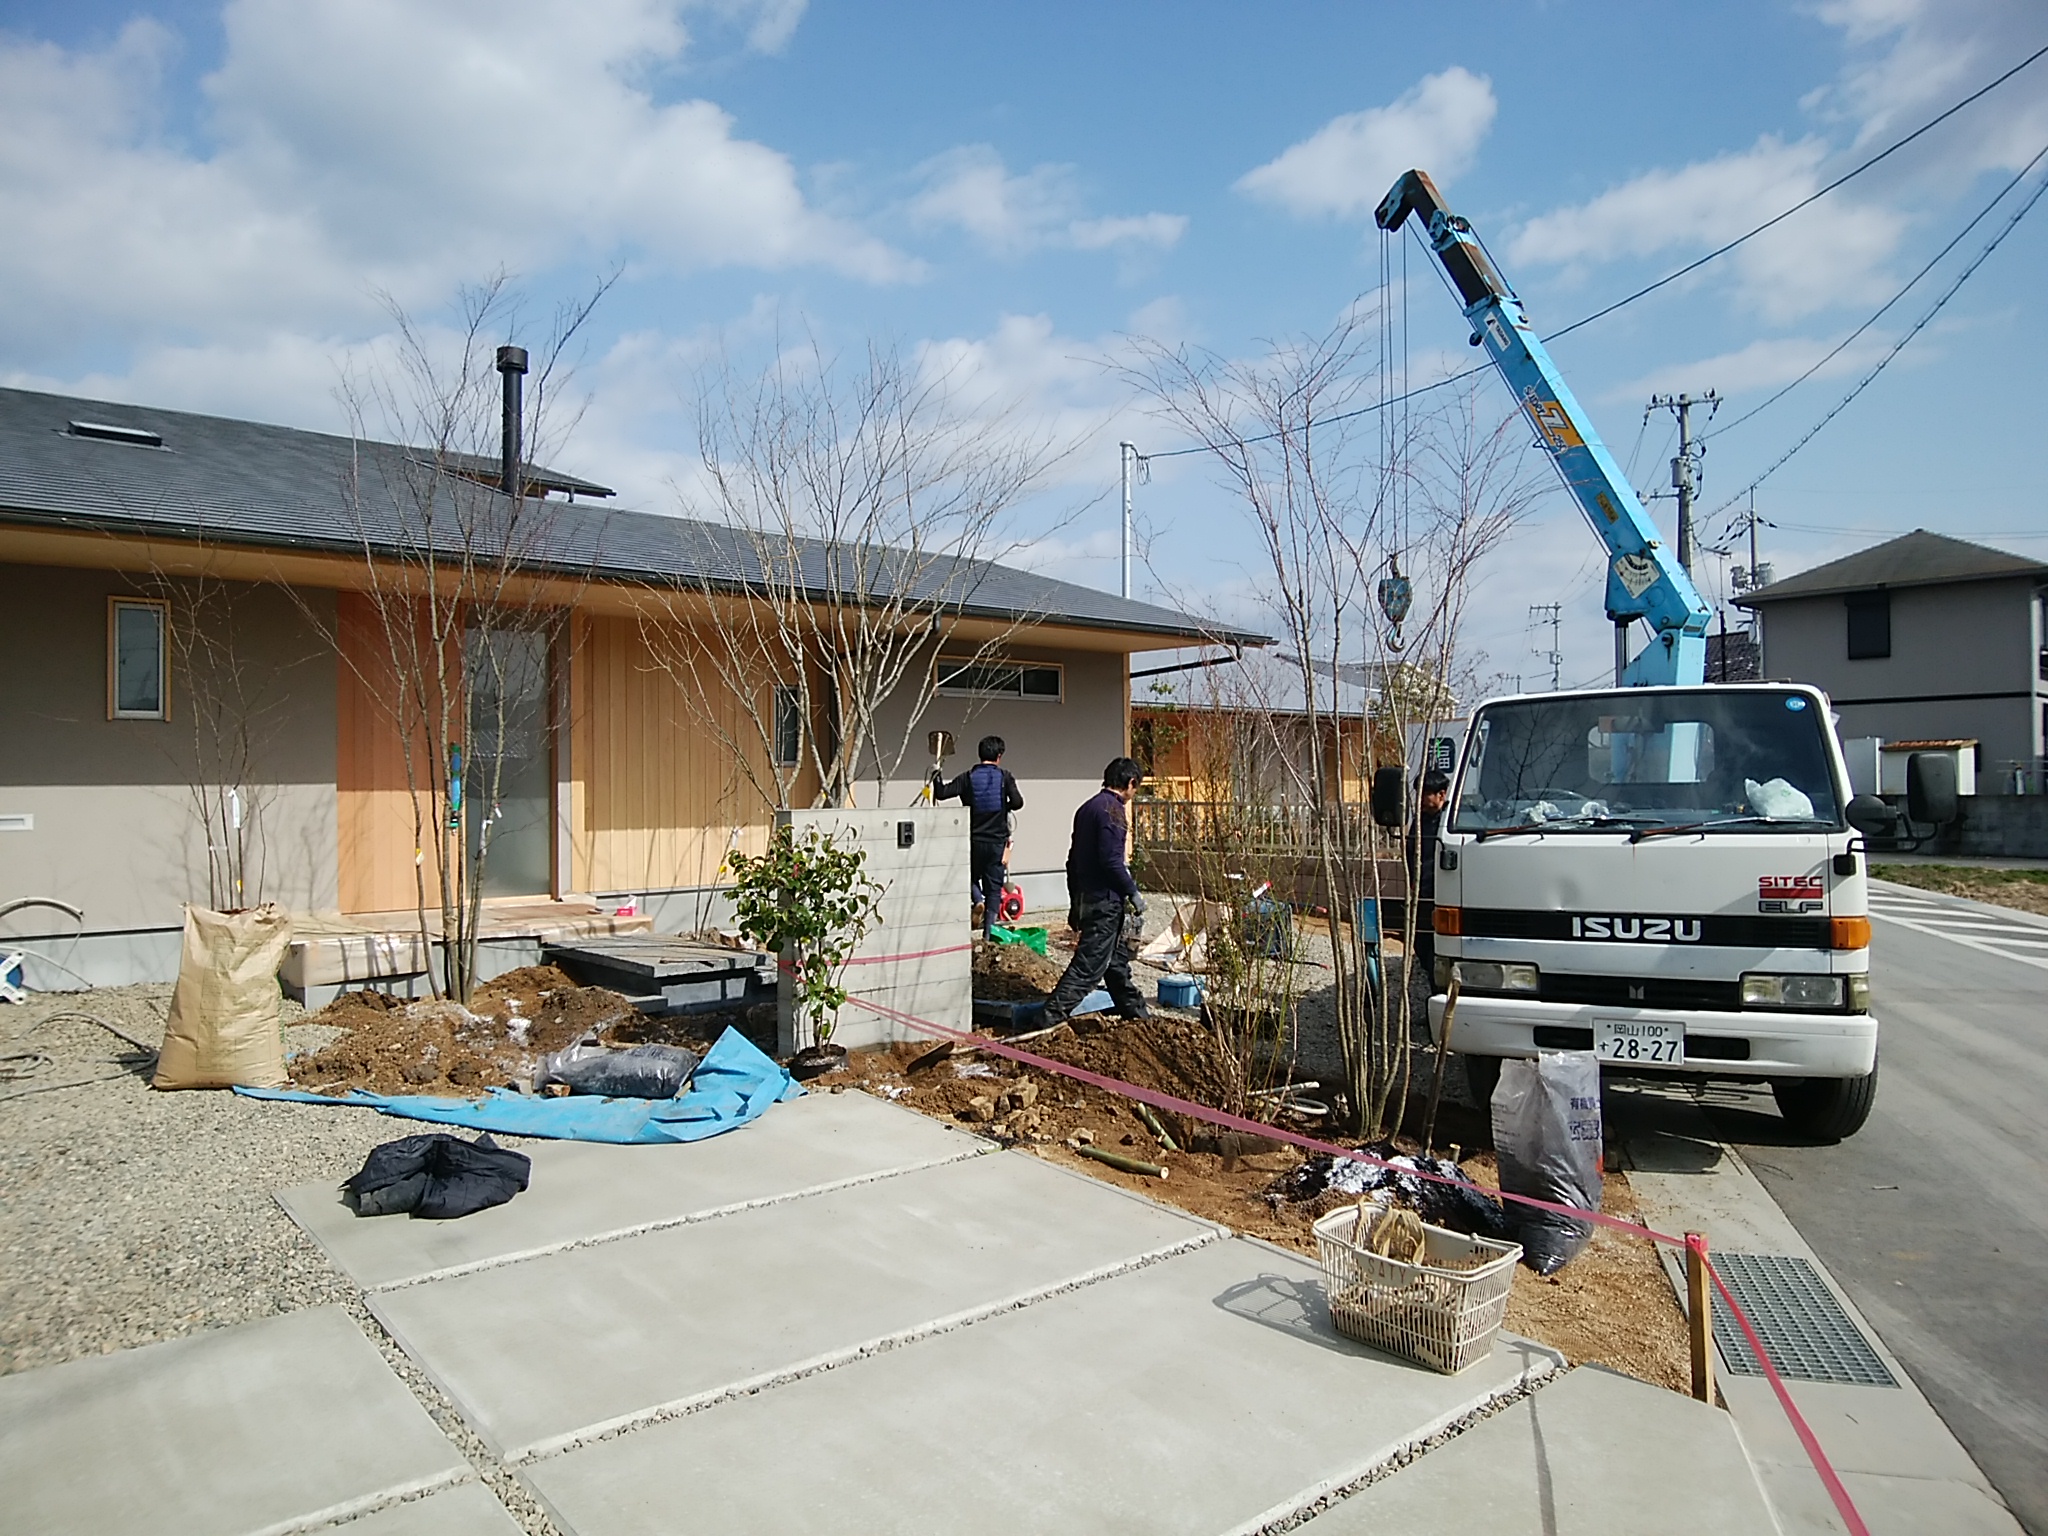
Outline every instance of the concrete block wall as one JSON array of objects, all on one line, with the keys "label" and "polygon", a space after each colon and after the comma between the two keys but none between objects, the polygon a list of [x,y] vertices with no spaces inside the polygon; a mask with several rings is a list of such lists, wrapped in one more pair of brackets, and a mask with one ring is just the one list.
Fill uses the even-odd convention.
[{"label": "concrete block wall", "polygon": [[[851,838],[866,853],[868,873],[884,887],[878,924],[862,940],[847,971],[846,984],[851,995],[958,1029],[970,1028],[972,1012],[972,931],[969,919],[968,812],[950,805],[883,809],[810,809],[779,812],[776,820],[799,834],[814,826],[843,845]],[[850,1047],[928,1038],[915,1030],[851,1001],[838,1012],[833,1041]],[[788,986],[780,995],[779,1044],[785,1054],[813,1043],[797,1031]],[[900,846],[900,828],[909,827],[910,846]]]}]

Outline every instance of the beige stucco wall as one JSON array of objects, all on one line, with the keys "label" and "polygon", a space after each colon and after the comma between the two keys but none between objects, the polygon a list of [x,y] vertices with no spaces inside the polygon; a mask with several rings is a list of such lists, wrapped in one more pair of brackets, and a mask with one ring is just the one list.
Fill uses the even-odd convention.
[{"label": "beige stucco wall", "polygon": [[[200,702],[217,687],[173,646],[167,721],[107,719],[107,602],[110,596],[170,596],[176,625],[192,622],[194,588],[157,585],[144,575],[0,565],[0,813],[33,815],[33,831],[0,832],[0,897],[55,896],[84,908],[89,933],[178,926],[183,902],[208,900],[206,842],[191,787],[212,760],[202,742]],[[232,645],[243,674],[254,752],[243,799],[251,850],[243,899],[318,908],[335,906],[335,661],[320,632],[332,622],[332,595],[305,593],[314,621],[288,593],[240,585],[216,588],[203,606],[212,636]],[[69,925],[48,912],[19,915],[0,932],[60,931]]]},{"label": "beige stucco wall", "polygon": [[[1008,659],[1032,663],[1057,663],[1065,669],[1062,701],[966,698],[947,695],[935,696],[911,729],[910,748],[883,793],[884,805],[903,806],[913,802],[931,766],[924,742],[930,729],[949,729],[956,738],[955,753],[945,764],[949,777],[972,767],[979,738],[994,733],[1008,744],[1004,764],[1016,777],[1026,805],[1015,817],[1015,838],[1010,866],[1013,877],[1063,873],[1075,809],[1100,788],[1103,767],[1124,752],[1128,657],[1117,653],[1066,651],[1019,642],[1005,650]],[[892,744],[902,738],[906,709],[885,711],[883,735]],[[875,793],[871,776],[859,788],[860,803],[870,804]]]},{"label": "beige stucco wall", "polygon": [[[2042,753],[2034,585],[2029,577],[1891,589],[1891,656],[1856,660],[1847,658],[1847,613],[1841,593],[1761,604],[1764,676],[1814,683],[1827,691],[1836,705],[1842,737],[1880,736],[1888,740],[1978,739],[1983,790],[1995,790],[2000,766]],[[2014,696],[1994,699],[1955,697],[1989,692]]]}]

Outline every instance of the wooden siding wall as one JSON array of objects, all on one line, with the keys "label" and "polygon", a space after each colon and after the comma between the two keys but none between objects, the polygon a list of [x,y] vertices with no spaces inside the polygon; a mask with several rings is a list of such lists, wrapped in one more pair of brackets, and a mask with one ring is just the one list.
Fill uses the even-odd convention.
[{"label": "wooden siding wall", "polygon": [[[419,821],[415,819],[413,792],[408,788],[406,753],[392,703],[399,695],[399,678],[375,603],[365,594],[345,593],[337,595],[337,756],[338,902],[345,913],[410,909],[417,899],[416,864],[420,827],[433,823],[431,792],[419,793]],[[429,850],[423,864],[429,904],[440,901],[435,857]],[[430,772],[424,741],[414,752],[414,776]]]},{"label": "wooden siding wall", "polygon": [[[662,667],[661,654],[674,655],[685,637],[680,633],[647,635],[633,618],[578,616],[571,658],[571,765],[568,816],[575,889],[588,892],[635,892],[715,884],[728,848],[760,850],[773,812],[737,761],[731,743],[742,743],[758,763],[766,756],[753,742],[756,728],[739,697],[716,700],[716,720],[708,720],[691,683]],[[763,682],[764,708],[771,684]]]}]

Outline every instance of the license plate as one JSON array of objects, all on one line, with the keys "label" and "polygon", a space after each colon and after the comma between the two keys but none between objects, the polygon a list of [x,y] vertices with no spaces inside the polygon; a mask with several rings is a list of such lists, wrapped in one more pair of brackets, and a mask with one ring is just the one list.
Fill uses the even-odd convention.
[{"label": "license plate", "polygon": [[1594,1019],[1594,1042],[1596,1053],[1602,1062],[1667,1066],[1683,1065],[1685,1058],[1683,1021],[1607,1018]]}]

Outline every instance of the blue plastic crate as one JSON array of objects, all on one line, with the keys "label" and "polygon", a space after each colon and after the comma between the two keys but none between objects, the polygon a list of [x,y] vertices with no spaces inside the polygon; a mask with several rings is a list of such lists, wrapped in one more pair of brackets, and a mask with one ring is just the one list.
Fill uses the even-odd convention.
[{"label": "blue plastic crate", "polygon": [[1191,977],[1166,976],[1159,979],[1157,990],[1158,1001],[1165,1006],[1190,1009],[1200,1007],[1203,991],[1202,982]]}]

